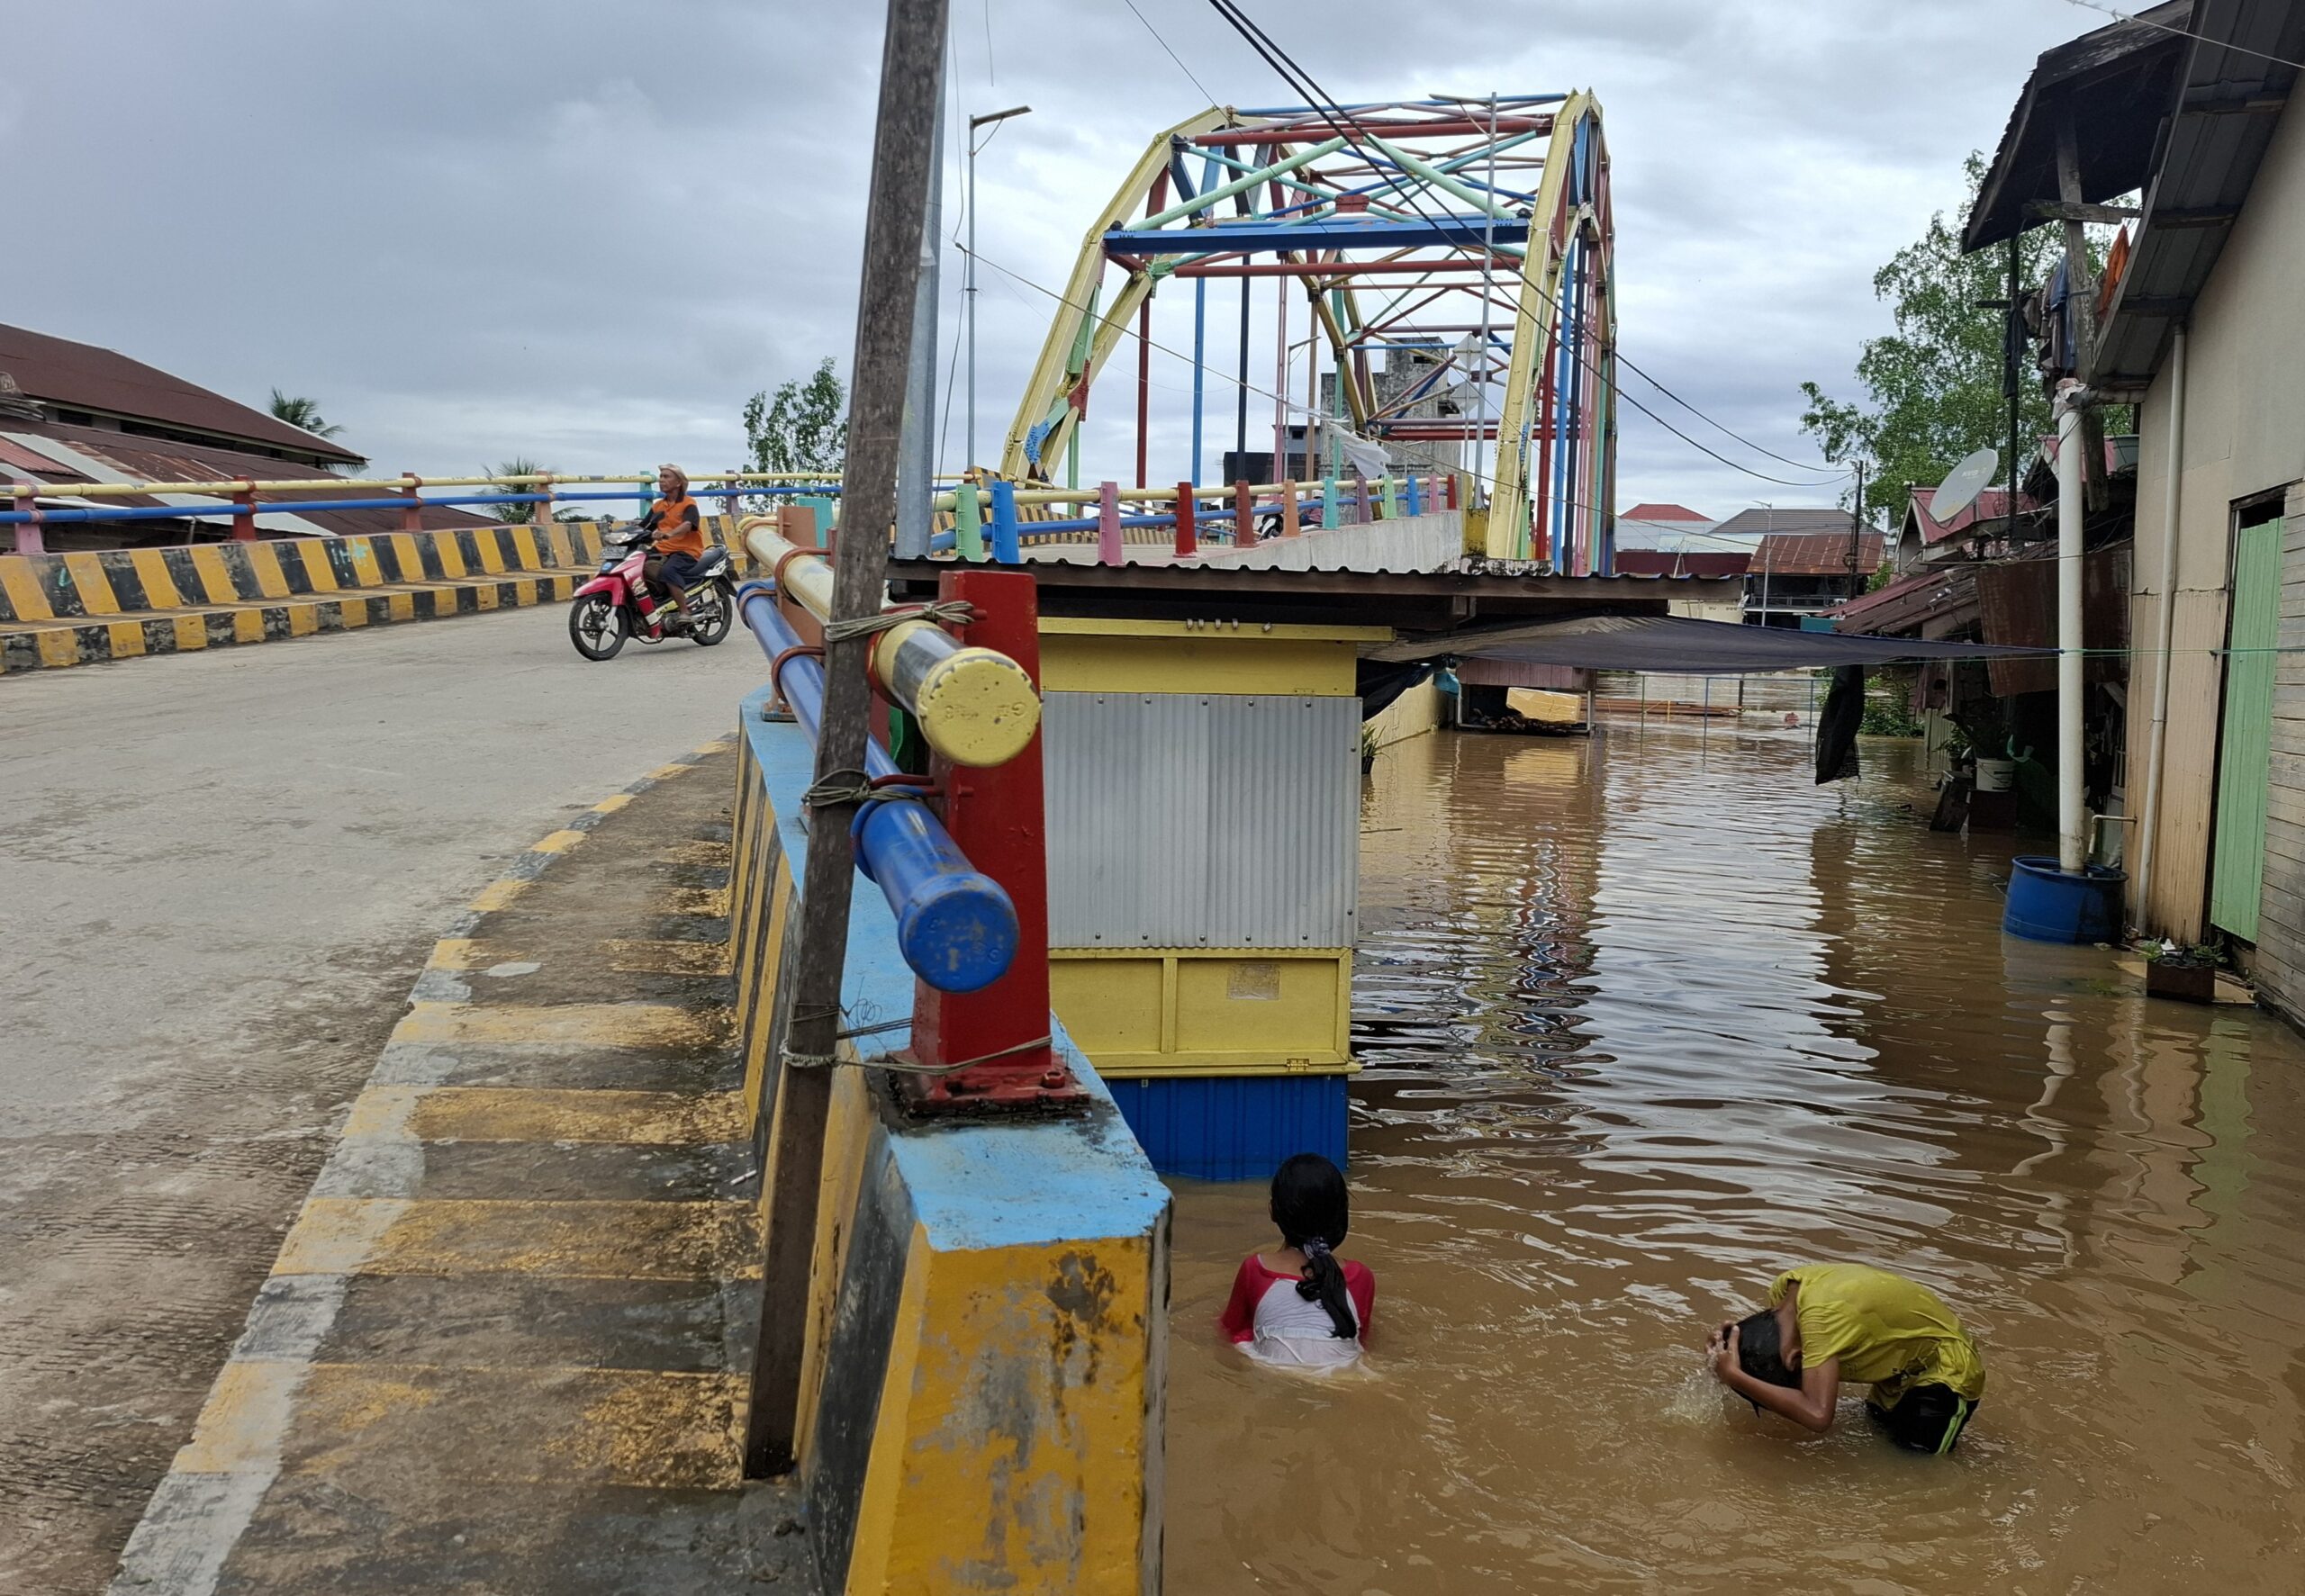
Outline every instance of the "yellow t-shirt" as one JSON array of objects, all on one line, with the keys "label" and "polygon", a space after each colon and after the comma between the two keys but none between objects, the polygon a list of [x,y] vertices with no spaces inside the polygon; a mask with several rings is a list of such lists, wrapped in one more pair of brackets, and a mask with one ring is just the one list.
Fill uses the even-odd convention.
[{"label": "yellow t-shirt", "polygon": [[1986,1380],[1982,1358],[1950,1309],[1929,1289],[1890,1272],[1854,1264],[1821,1264],[1800,1267],[1779,1276],[1770,1287],[1769,1304],[1778,1305],[1793,1284],[1799,1283],[1797,1311],[1803,1367],[1838,1357],[1842,1380],[1872,1384],[1868,1401],[1880,1407],[1893,1406],[1911,1384],[1940,1383],[1971,1402],[1981,1399]]}]

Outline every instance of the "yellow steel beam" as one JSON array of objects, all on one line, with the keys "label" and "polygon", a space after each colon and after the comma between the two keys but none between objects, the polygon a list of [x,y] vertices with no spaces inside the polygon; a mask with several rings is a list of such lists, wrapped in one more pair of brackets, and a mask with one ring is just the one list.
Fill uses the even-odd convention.
[{"label": "yellow steel beam", "polygon": [[1552,228],[1571,169],[1575,138],[1579,125],[1588,115],[1598,124],[1601,108],[1590,93],[1573,93],[1557,113],[1535,205],[1531,212],[1532,239],[1523,267],[1520,296],[1494,459],[1495,478],[1487,517],[1487,554],[1493,558],[1510,559],[1523,557],[1529,519],[1528,460],[1523,443],[1528,422],[1528,410],[1552,323],[1564,255],[1554,248]]},{"label": "yellow steel beam", "polygon": [[[1068,374],[1069,360],[1107,265],[1102,240],[1106,230],[1124,225],[1148,195],[1155,180],[1168,169],[1173,138],[1192,136],[1231,124],[1236,119],[1228,109],[1211,107],[1165,131],[1152,140],[1108,203],[1092,220],[1005,443],[1000,474],[1014,482],[1028,481],[1032,471],[1026,452],[1026,437],[1062,398],[1093,378],[1097,368],[1151,288],[1144,273],[1132,274],[1130,284],[1100,325],[1079,374]],[[1061,417],[1041,448],[1044,464],[1060,452],[1077,416]]]}]

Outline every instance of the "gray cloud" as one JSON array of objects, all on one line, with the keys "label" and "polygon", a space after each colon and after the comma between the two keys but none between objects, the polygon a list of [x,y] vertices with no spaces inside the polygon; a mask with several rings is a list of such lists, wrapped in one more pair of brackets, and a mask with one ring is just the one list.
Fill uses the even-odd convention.
[{"label": "gray cloud", "polygon": [[[275,385],[313,394],[380,466],[441,473],[521,452],[571,471],[735,463],[746,395],[849,349],[882,10],[745,0],[400,1],[357,9],[314,0],[240,0],[228,14],[157,0],[25,8],[10,28],[14,59],[103,60],[103,73],[14,73],[0,85],[0,137],[19,200],[50,220],[11,240],[7,319],[116,347],[248,400]],[[1858,341],[1887,324],[1868,284],[1873,268],[1958,196],[1960,158],[1993,142],[2035,53],[2102,21],[2051,0],[1538,3],[1279,5],[1250,7],[1340,99],[1590,86],[1606,107],[1618,206],[1622,340],[1632,358],[1732,428],[1788,456],[1811,457],[1795,428],[1803,377],[1849,392]],[[1042,285],[1062,284],[1089,221],[1150,136],[1208,102],[1118,0],[955,0],[954,113],[1032,103],[981,157],[983,255]],[[1722,515],[1758,499],[1815,503],[1831,496],[1741,477],[1627,413],[1619,499],[1674,498]],[[1054,308],[1045,295],[989,269],[981,280],[980,455],[992,454]],[[1249,106],[1296,99],[1205,4],[1138,2],[1216,100]],[[1134,349],[1123,347],[1083,440],[1089,475],[1133,476]],[[1154,356],[1152,477],[1171,482],[1187,471],[1189,366]],[[1226,284],[1210,290],[1212,364],[1230,373],[1237,302]],[[1190,295],[1176,284],[1156,304],[1155,340],[1190,349]],[[1627,391],[1725,454],[1793,476],[1714,434],[1632,379]],[[1210,455],[1231,441],[1230,382],[1211,384]],[[960,260],[946,257],[942,362],[956,343]],[[1272,385],[1269,300],[1255,329],[1251,382]],[[1252,396],[1251,444],[1271,426],[1271,401]],[[961,419],[953,415],[942,459],[961,464]],[[956,159],[944,221],[961,224]]]}]

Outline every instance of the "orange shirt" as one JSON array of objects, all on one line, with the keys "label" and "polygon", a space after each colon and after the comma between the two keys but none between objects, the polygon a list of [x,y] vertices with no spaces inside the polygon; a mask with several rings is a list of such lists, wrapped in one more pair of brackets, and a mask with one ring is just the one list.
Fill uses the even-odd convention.
[{"label": "orange shirt", "polygon": [[[650,507],[657,518],[654,546],[658,552],[665,554],[683,553],[701,556],[706,546],[701,515],[693,499],[684,495],[678,499],[659,499]],[[685,524],[692,513],[697,517],[694,524]]]}]

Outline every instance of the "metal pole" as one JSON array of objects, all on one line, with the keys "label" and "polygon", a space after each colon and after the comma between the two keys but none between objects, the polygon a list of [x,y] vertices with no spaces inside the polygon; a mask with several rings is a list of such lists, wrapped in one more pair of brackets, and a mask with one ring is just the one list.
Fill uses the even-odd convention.
[{"label": "metal pole", "polygon": [[[1478,360],[1473,432],[1473,486],[1481,505],[1491,501],[1484,469],[1483,446],[1487,428],[1487,366],[1490,357],[1491,312],[1493,293],[1495,213],[1493,204],[1485,204],[1483,229],[1484,248]],[[1487,191],[1492,197],[1496,190],[1497,97],[1493,90],[1488,99],[1490,126],[1487,156]],[[1500,437],[1497,441],[1500,452],[1505,440]]]},{"label": "metal pole", "polygon": [[2167,368],[2170,411],[2164,486],[2159,593],[2156,598],[2152,713],[2148,737],[2146,791],[2138,824],[2136,878],[2136,923],[2150,932],[2153,921],[2150,899],[2159,806],[2163,783],[2165,728],[2170,689],[2183,443],[2187,342],[2187,328],[2178,324]]},{"label": "metal pole", "polygon": [[[935,495],[935,377],[939,271],[938,221],[941,202],[945,121],[944,85],[940,73],[934,107],[933,146],[926,210],[919,239],[899,461],[895,549],[899,558],[925,558],[929,552]],[[848,500],[844,509],[854,511],[854,501]],[[855,527],[845,513],[844,522]]]},{"label": "metal pole", "polygon": [[2084,518],[2082,409],[2086,389],[2069,378],[2060,387],[2057,398],[2058,540],[2057,544],[2058,682],[2057,794],[2060,871],[2078,875],[2085,863],[2087,822],[2083,782],[2084,755],[2084,670],[2083,566]]},{"label": "metal pole", "polygon": [[1193,486],[1200,485],[1203,472],[1206,351],[1207,279],[1198,279],[1195,284],[1195,306],[1193,374],[1192,463],[1189,476]]},{"label": "metal pole", "polygon": [[973,467],[978,462],[976,438],[977,364],[977,195],[976,164],[979,149],[976,138],[977,119],[971,118],[967,170],[967,257],[964,266],[964,301],[966,314],[967,361],[967,384],[964,467]]},{"label": "metal pole", "polygon": [[[937,139],[936,107],[943,89],[946,0],[889,0],[863,257],[843,489],[845,531],[836,549],[834,606],[836,618],[862,618],[882,607],[888,544],[881,531],[894,515],[898,446]],[[760,1325],[746,1422],[744,1473],[754,1477],[789,1472],[796,1460],[798,1415],[831,1077],[824,1061],[836,1052],[854,870],[850,829],[854,798],[832,796],[814,810],[805,863],[791,1008],[782,1054],[773,1064],[777,1085]],[[823,715],[815,767],[817,782],[860,786],[871,699],[864,666],[872,638],[864,635],[827,644]]]}]

